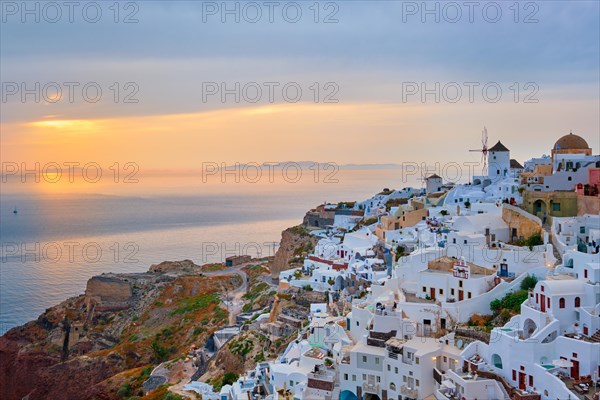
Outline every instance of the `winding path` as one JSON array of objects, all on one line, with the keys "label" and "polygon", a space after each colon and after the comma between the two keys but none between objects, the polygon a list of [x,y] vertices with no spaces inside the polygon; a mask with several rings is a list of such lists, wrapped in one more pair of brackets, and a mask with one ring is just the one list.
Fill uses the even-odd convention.
[{"label": "winding path", "polygon": [[229,325],[236,325],[236,318],[241,312],[244,303],[242,297],[248,291],[248,278],[246,273],[240,269],[244,267],[248,264],[242,264],[237,266],[224,269],[219,271],[207,272],[203,272],[203,275],[208,276],[216,276],[237,275],[242,278],[242,284],[237,288],[232,291],[227,292],[224,301],[227,306],[229,314]]}]

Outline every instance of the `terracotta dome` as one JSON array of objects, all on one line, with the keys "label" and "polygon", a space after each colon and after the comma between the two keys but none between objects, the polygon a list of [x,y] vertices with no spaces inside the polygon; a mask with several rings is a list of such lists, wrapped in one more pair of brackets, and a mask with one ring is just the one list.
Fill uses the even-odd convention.
[{"label": "terracotta dome", "polygon": [[571,133],[564,136],[557,140],[554,146],[554,150],[580,149],[589,149],[589,146],[585,139],[577,135]]}]

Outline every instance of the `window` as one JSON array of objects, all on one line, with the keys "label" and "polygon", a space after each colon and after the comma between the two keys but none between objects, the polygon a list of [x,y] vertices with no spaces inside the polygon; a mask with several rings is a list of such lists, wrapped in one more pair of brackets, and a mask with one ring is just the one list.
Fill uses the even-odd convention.
[{"label": "window", "polygon": [[347,381],[348,379],[348,375],[346,372],[344,375],[344,380]]},{"label": "window", "polygon": [[359,326],[359,321],[356,321],[356,326]]},{"label": "window", "polygon": [[455,293],[455,289],[453,288],[451,288],[451,295],[454,295]]},{"label": "window", "polygon": [[379,365],[379,363],[380,359],[377,357],[375,357],[375,364],[378,365]]},{"label": "window", "polygon": [[547,298],[547,307],[550,308],[550,303],[551,305],[550,299],[551,298]]},{"label": "window", "polygon": [[516,377],[517,373],[516,375],[516,370],[513,369],[512,372],[512,380],[515,381],[516,381]]},{"label": "window", "polygon": [[445,356],[443,356],[443,362],[446,363],[447,361],[447,357]]},{"label": "window", "polygon": [[421,362],[420,361],[419,357],[417,357],[415,358],[415,362],[417,365]]},{"label": "window", "polygon": [[363,374],[362,377],[363,381],[366,381],[367,378],[366,374]]},{"label": "window", "polygon": [[396,390],[396,386],[393,382],[391,383],[390,383],[389,387],[391,391],[395,391]]},{"label": "window", "polygon": [[390,371],[391,369],[391,367],[388,363],[387,368],[387,370]]},{"label": "window", "polygon": [[399,372],[398,367],[395,367],[395,373],[398,374]]},{"label": "window", "polygon": [[417,378],[416,383],[416,387],[419,387],[420,386],[420,382]]},{"label": "window", "polygon": [[439,294],[442,295],[443,295],[444,292],[442,288],[439,289]]},{"label": "window", "polygon": [[426,292],[426,287],[422,287],[422,291],[425,292]]},{"label": "window", "polygon": [[464,243],[465,244],[467,244],[467,240],[465,238]]},{"label": "window", "polygon": [[352,377],[352,381],[356,381],[356,375],[353,374]]},{"label": "window", "polygon": [[470,292],[468,292],[468,298],[470,299],[472,297],[472,293]]},{"label": "window", "polygon": [[568,178],[568,181],[572,181],[572,177],[570,175]]},{"label": "window", "polygon": [[560,203],[553,203],[552,206],[553,211],[560,211],[561,209]]},{"label": "window", "polygon": [[541,291],[544,292],[544,286],[541,286]]},{"label": "window", "polygon": [[580,301],[580,297],[576,297],[574,300],[574,305],[575,307],[579,307],[581,306]]},{"label": "window", "polygon": [[581,226],[580,229],[580,234],[585,234],[585,226]]},{"label": "window", "polygon": [[403,382],[407,382],[407,377],[405,376],[403,376]]},{"label": "window", "polygon": [[291,379],[289,382],[290,387],[294,386],[294,383]]},{"label": "window", "polygon": [[463,281],[459,281],[459,287],[461,287],[462,289],[463,285]]},{"label": "window", "polygon": [[572,353],[573,358],[577,358],[577,353]]},{"label": "window", "polygon": [[532,387],[533,387],[533,376],[530,375],[529,378],[529,386]]},{"label": "window", "polygon": [[362,356],[363,362],[365,362],[366,364],[367,360],[367,356],[362,355],[364,356]]},{"label": "window", "polygon": [[380,375],[379,377],[378,375],[376,381],[377,379],[377,383],[380,383],[381,381]]},{"label": "window", "polygon": [[586,269],[584,269],[584,278],[588,278],[588,270]]},{"label": "window", "polygon": [[564,307],[565,309],[565,300],[564,298],[560,298],[559,301],[559,308],[563,309]]}]

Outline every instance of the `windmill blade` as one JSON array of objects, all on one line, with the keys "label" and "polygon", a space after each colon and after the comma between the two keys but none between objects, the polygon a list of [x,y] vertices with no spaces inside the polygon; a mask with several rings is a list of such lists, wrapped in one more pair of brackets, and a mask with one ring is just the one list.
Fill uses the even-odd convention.
[{"label": "windmill blade", "polygon": [[482,134],[482,142],[484,149],[488,150],[487,149],[488,139],[488,134],[487,129],[484,125],[484,128]]}]

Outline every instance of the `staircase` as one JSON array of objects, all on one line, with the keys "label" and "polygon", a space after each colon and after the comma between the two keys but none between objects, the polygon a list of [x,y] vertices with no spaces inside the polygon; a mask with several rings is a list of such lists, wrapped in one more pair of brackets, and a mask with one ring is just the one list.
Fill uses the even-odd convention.
[{"label": "staircase", "polygon": [[590,338],[593,342],[600,343],[600,330],[599,330],[595,332]]}]

